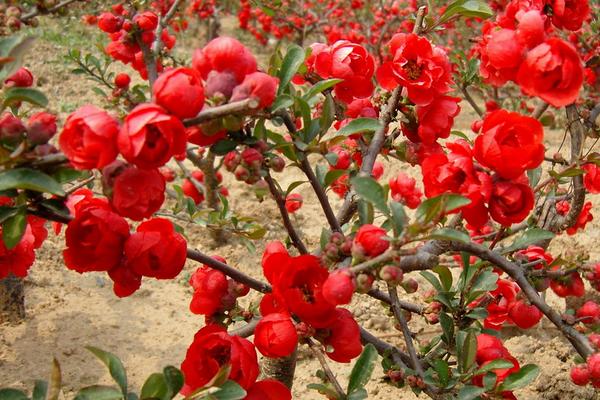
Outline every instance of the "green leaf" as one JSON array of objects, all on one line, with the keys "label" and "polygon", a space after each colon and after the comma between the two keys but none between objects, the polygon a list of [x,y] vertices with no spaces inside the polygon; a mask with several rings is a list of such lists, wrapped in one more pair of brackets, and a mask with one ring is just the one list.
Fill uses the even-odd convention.
[{"label": "green leaf", "polygon": [[324,178],[324,182],[323,183],[325,188],[329,186],[336,180],[343,175],[346,174],[346,170],[335,170],[335,169],[327,172]]},{"label": "green leaf", "polygon": [[429,237],[432,239],[445,240],[458,242],[465,243],[469,243],[470,239],[469,235],[461,231],[455,229],[449,228],[442,228],[436,230],[431,233]]},{"label": "green leaf", "polygon": [[0,191],[11,189],[25,189],[45,193],[53,194],[61,197],[65,195],[65,193],[60,184],[50,176],[36,170],[24,168],[18,168],[0,172]]},{"label": "green leaf", "polygon": [[446,312],[441,312],[439,315],[439,319],[441,327],[442,327],[443,335],[444,342],[447,344],[451,344],[453,340],[454,334],[454,322],[452,318]]},{"label": "green leaf", "polygon": [[166,381],[164,375],[160,373],[154,373],[148,377],[142,387],[140,395],[140,400],[149,399],[163,399],[167,393],[168,389]]},{"label": "green leaf", "polygon": [[479,375],[498,369],[508,369],[513,367],[514,365],[513,363],[507,360],[503,359],[496,359],[486,364],[477,370],[474,374],[475,375]]},{"label": "green leaf", "polygon": [[0,206],[0,224],[5,222],[8,219],[14,216],[19,213],[20,208],[16,207]]},{"label": "green leaf", "polygon": [[346,398],[348,400],[363,400],[368,398],[368,393],[365,388],[361,388],[349,394]]},{"label": "green leaf", "polygon": [[418,221],[424,224],[428,223],[442,216],[442,215],[471,203],[470,200],[462,196],[454,194],[443,194],[423,201],[416,210],[416,217]]},{"label": "green leaf", "polygon": [[473,400],[477,398],[481,395],[486,392],[485,388],[480,387],[476,386],[467,385],[467,386],[462,387],[458,393],[457,398],[457,400]]},{"label": "green leaf", "polygon": [[536,187],[539,182],[540,179],[542,174],[542,167],[538,167],[538,168],[527,170],[527,174],[530,186],[532,187]]},{"label": "green leaf", "polygon": [[87,387],[80,390],[75,397],[74,400],[118,400],[123,399],[124,395],[120,390],[114,387],[105,386],[97,385]]},{"label": "green leaf", "polygon": [[282,94],[276,98],[272,105],[271,110],[273,112],[280,109],[285,108],[291,107],[294,103],[294,99],[290,96],[285,94]]},{"label": "green leaf", "polygon": [[408,217],[404,209],[404,206],[400,203],[395,201],[391,201],[390,206],[392,217],[393,228],[396,236],[399,236],[403,231],[408,221]]},{"label": "green leaf", "polygon": [[476,357],[477,347],[477,340],[475,332],[473,330],[469,330],[465,338],[464,342],[462,346],[461,353],[460,365],[463,372],[467,371],[474,365]]},{"label": "green leaf", "polygon": [[357,176],[351,179],[351,183],[355,191],[360,198],[372,204],[373,206],[386,215],[390,217],[390,211],[386,203],[384,190],[378,182],[371,177]]},{"label": "green leaf", "polygon": [[48,99],[41,91],[31,88],[13,87],[8,89],[4,93],[4,107],[9,106],[16,103],[24,101],[40,107],[46,107],[48,104]]},{"label": "green leaf", "polygon": [[171,399],[177,395],[180,391],[184,384],[184,377],[181,371],[175,367],[171,366],[168,366],[163,369],[163,374],[165,378],[169,391],[167,399]]},{"label": "green leaf", "polygon": [[246,395],[246,391],[238,384],[234,381],[228,380],[219,388],[219,390],[211,394],[216,400],[239,400],[243,399]]},{"label": "green leaf", "polygon": [[231,151],[235,150],[236,146],[237,148],[237,144],[234,140],[224,139],[217,142],[210,147],[210,151],[217,155],[223,156]]},{"label": "green leaf", "polygon": [[438,265],[432,269],[434,272],[438,274],[441,283],[444,290],[444,291],[448,291],[451,289],[453,280],[452,275],[448,267],[440,265]]},{"label": "green leaf", "polygon": [[127,378],[125,369],[121,361],[118,357],[111,353],[92,346],[87,346],[86,349],[91,352],[99,359],[105,364],[109,371],[111,376],[120,387],[124,396],[126,396],[127,392]]},{"label": "green leaf", "polygon": [[457,0],[449,5],[440,19],[439,24],[443,23],[447,21],[452,17],[456,15],[461,15],[467,17],[476,17],[485,19],[491,17],[493,12],[488,4],[482,0]]},{"label": "green leaf", "polygon": [[67,183],[81,179],[87,179],[91,174],[87,171],[81,171],[70,168],[60,168],[52,173],[52,177],[58,182],[62,184]]},{"label": "green leaf", "polygon": [[498,275],[490,269],[486,269],[477,275],[473,281],[471,286],[470,291],[467,297],[467,302],[470,302],[476,298],[480,295],[485,292],[491,291],[496,289],[497,285]]},{"label": "green leaf", "polygon": [[4,59],[0,64],[0,87],[4,80],[18,70],[22,64],[23,58],[25,54],[33,45],[35,38],[31,36],[17,35],[13,35],[0,39],[0,59]]},{"label": "green leaf", "polygon": [[315,390],[324,395],[329,399],[339,399],[339,396],[336,391],[332,388],[324,384],[320,384],[312,383],[307,385],[307,389]]},{"label": "green leaf", "polygon": [[296,45],[291,45],[288,50],[282,62],[281,68],[278,74],[279,82],[278,95],[282,93],[305,60],[305,52],[300,46]]},{"label": "green leaf", "polygon": [[551,232],[537,227],[533,227],[524,231],[520,236],[516,238],[510,246],[506,247],[501,251],[504,253],[508,253],[525,248],[529,246],[545,240],[551,239],[556,235]]},{"label": "green leaf", "polygon": [[343,81],[343,79],[337,79],[329,79],[320,81],[313,85],[306,93],[303,97],[307,102],[313,97],[322,92],[330,88]]},{"label": "green leaf", "polygon": [[369,132],[373,132],[381,128],[381,124],[378,119],[368,118],[358,118],[351,121],[336,133],[340,135],[348,136],[356,133]]},{"label": "green leaf", "polygon": [[2,238],[7,249],[12,249],[19,244],[25,232],[27,225],[27,221],[25,209],[21,208],[18,213],[11,217],[5,220],[2,224]]},{"label": "green leaf", "polygon": [[513,373],[506,377],[500,386],[498,390],[501,391],[511,391],[523,387],[527,385],[535,379],[536,379],[540,371],[538,366],[534,364],[528,364],[523,366],[517,371]]},{"label": "green leaf", "polygon": [[373,372],[378,355],[376,348],[372,344],[368,343],[364,348],[362,353],[355,363],[349,378],[347,392],[352,393],[364,387],[370,379]]},{"label": "green leaf", "polygon": [[19,390],[7,388],[5,389],[0,389],[0,400],[28,400],[28,399],[27,395],[23,392]]},{"label": "green leaf", "polygon": [[444,387],[448,384],[449,376],[450,373],[448,364],[445,360],[439,359],[437,359],[433,361],[434,367],[435,370],[438,375],[438,377],[442,387]]},{"label": "green leaf", "polygon": [[40,380],[36,380],[34,384],[34,387],[32,395],[32,400],[46,400],[47,395],[48,391],[48,383],[45,381]]}]

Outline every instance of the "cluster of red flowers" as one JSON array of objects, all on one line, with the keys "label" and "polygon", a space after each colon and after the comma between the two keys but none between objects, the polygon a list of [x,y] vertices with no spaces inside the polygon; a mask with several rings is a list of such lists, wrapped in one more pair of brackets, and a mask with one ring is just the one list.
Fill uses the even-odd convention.
[{"label": "cluster of red flowers", "polygon": [[[268,245],[263,255],[262,265],[264,275],[273,287],[273,292],[265,295],[260,304],[260,312],[263,317],[256,328],[254,342],[259,351],[267,357],[281,357],[291,354],[297,345],[299,338],[312,336],[323,343],[328,350],[326,354],[332,359],[339,362],[348,362],[359,355],[362,350],[359,327],[349,311],[337,306],[350,303],[355,287],[352,276],[342,270],[330,273],[322,266],[318,257],[312,255],[290,256],[284,246],[277,241]],[[299,320],[298,326],[294,324],[294,319]]]},{"label": "cluster of red flowers", "polygon": [[187,245],[183,236],[174,230],[174,226],[169,220],[161,218],[152,218],[139,224],[135,233],[131,233],[128,222],[114,211],[106,199],[94,198],[92,192],[87,189],[80,189],[71,196],[69,206],[75,216],[66,229],[66,248],[63,253],[66,267],[80,273],[96,271],[106,271],[114,282],[114,291],[117,296],[122,297],[131,295],[140,287],[143,276],[159,279],[173,279],[181,272],[186,260]]},{"label": "cluster of red flowers", "polygon": [[[108,55],[114,59],[130,65],[139,72],[144,79],[147,79],[148,73],[144,59],[142,48],[144,46],[151,48],[156,38],[155,31],[158,25],[159,21],[158,15],[152,11],[135,14],[120,3],[112,6],[112,12],[107,12],[103,13],[97,18],[98,22],[98,27],[109,35],[111,42],[106,46],[105,50]],[[172,49],[175,44],[176,39],[166,29],[161,32],[161,41],[168,50]],[[156,60],[156,65],[158,72],[162,71],[163,66],[161,60]]]},{"label": "cluster of red flowers", "polygon": [[[496,337],[488,334],[479,334],[477,337],[477,344],[476,361],[479,367],[482,367],[498,359],[502,359],[514,363],[512,368],[493,369],[492,371],[496,376],[496,382],[495,387],[497,387],[511,374],[519,371],[520,367],[518,360],[510,354],[510,353],[502,343],[502,341]],[[505,391],[501,393],[503,399],[516,400],[516,398],[511,391]],[[483,380],[484,374],[473,377],[473,383],[479,386],[483,386]]]},{"label": "cluster of red flowers", "polygon": [[223,326],[212,324],[204,327],[195,334],[193,342],[188,349],[184,361],[180,367],[185,377],[185,384],[181,393],[187,396],[204,387],[209,385],[224,368],[228,369],[227,378],[236,382],[248,392],[244,400],[291,400],[291,391],[279,381],[270,379],[258,381],[259,369],[258,361],[255,349],[252,343],[244,338],[229,335]]},{"label": "cluster of red flowers", "polygon": [[574,0],[570,1],[554,0],[545,1],[541,0],[528,1],[512,0],[498,16],[495,21],[489,21],[484,24],[482,39],[475,48],[481,60],[480,73],[486,82],[499,87],[511,80],[517,83],[525,94],[538,97],[557,108],[573,103],[577,99],[584,80],[584,72],[582,62],[574,46],[552,33],[554,28],[572,31],[577,31],[590,16],[589,0]]}]

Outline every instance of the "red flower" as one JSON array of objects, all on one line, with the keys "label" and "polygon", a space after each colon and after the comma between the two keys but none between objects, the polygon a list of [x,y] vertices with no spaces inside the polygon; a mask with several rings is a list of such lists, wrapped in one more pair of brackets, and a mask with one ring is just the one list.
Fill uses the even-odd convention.
[{"label": "red flower", "polygon": [[585,172],[584,179],[584,183],[585,187],[590,193],[595,194],[600,193],[600,168],[595,164],[584,164],[583,168]]},{"label": "red flower", "polygon": [[292,396],[289,388],[279,381],[271,379],[258,381],[250,387],[244,400],[291,400]]},{"label": "red flower", "polygon": [[[189,283],[194,288],[194,293],[190,305],[190,311],[195,314],[210,316],[221,310],[223,299],[228,292],[228,284],[227,277],[221,272],[213,269],[204,264],[203,266],[197,269],[191,277]],[[219,257],[214,258],[225,263],[225,260]]]},{"label": "red flower", "polygon": [[230,100],[231,102],[240,101],[249,98],[257,99],[259,102],[258,108],[266,108],[271,106],[275,98],[279,81],[279,79],[262,72],[256,72],[246,75],[242,83],[234,88]]},{"label": "red flower", "polygon": [[186,396],[209,383],[219,372],[224,367],[229,366],[230,370],[228,379],[235,381],[245,389],[249,389],[257,379],[259,372],[257,357],[253,344],[246,339],[236,336],[229,336],[223,327],[216,325],[208,325],[197,332],[192,343],[188,348],[185,359],[180,367],[186,380],[181,393]]},{"label": "red flower", "polygon": [[392,60],[381,65],[377,72],[377,78],[383,88],[390,91],[398,86],[404,86],[407,90],[409,99],[417,105],[423,106],[431,103],[435,97],[448,92],[451,81],[451,66],[445,51],[432,45],[426,38],[413,34],[398,33],[394,35],[389,43]]},{"label": "red flower", "polygon": [[584,284],[582,279],[578,272],[574,271],[568,276],[557,279],[552,280],[550,283],[550,288],[554,291],[557,296],[562,297],[566,297],[570,296],[579,297],[583,296],[585,292]]},{"label": "red flower", "polygon": [[162,166],[174,155],[178,156],[184,154],[186,149],[186,136],[185,129],[179,119],[168,114],[160,106],[152,104],[142,104],[134,108],[126,118],[118,136],[119,149],[126,160],[141,168],[150,169]]},{"label": "red flower", "polygon": [[39,112],[32,115],[27,122],[27,137],[32,144],[45,144],[55,135],[57,130],[56,121],[56,116],[46,112]]},{"label": "red flower", "polygon": [[348,192],[350,188],[349,182],[349,175],[347,174],[343,174],[345,175],[342,175],[338,178],[331,184],[331,188],[333,192],[337,194],[340,198],[344,198],[345,196]]},{"label": "red flower", "polygon": [[590,16],[590,9],[588,0],[551,0],[549,5],[551,6],[552,12],[552,23],[558,28],[562,28],[573,31],[581,29],[584,21],[587,21]]},{"label": "red flower", "polygon": [[124,245],[130,234],[129,226],[126,220],[112,211],[107,201],[103,199],[82,199],[75,207],[75,216],[66,229],[66,242],[67,248],[63,252],[66,267],[81,273],[92,271],[108,271],[116,267],[121,263]]},{"label": "red flower", "polygon": [[302,196],[298,193],[292,193],[287,196],[285,200],[285,207],[289,214],[290,213],[294,213],[299,210],[302,206],[303,204],[303,200]]},{"label": "red flower", "polygon": [[282,313],[271,313],[263,317],[256,326],[254,334],[254,343],[256,347],[261,353],[267,357],[275,358],[288,356],[293,353],[298,342],[298,337],[295,326],[289,315]]},{"label": "red flower", "polygon": [[0,118],[0,140],[8,142],[12,144],[21,141],[26,130],[25,126],[21,120],[9,112],[4,112]]},{"label": "red flower", "polygon": [[114,81],[115,85],[119,88],[125,89],[129,87],[131,80],[130,76],[128,74],[124,73],[120,73],[115,76],[115,77]]},{"label": "red flower", "polygon": [[194,126],[186,129],[187,139],[190,143],[195,144],[201,146],[209,146],[223,139],[227,136],[227,130],[223,129],[211,134],[204,130],[199,126]]},{"label": "red flower", "polygon": [[543,162],[545,149],[543,143],[543,127],[537,119],[504,110],[498,110],[487,114],[483,122],[482,133],[476,137],[474,148],[474,156],[481,164],[494,170],[501,178],[510,179],[518,178],[527,170],[538,167]]},{"label": "red flower", "polygon": [[194,52],[192,63],[194,68],[198,70],[206,81],[211,71],[224,72],[228,72],[233,75],[238,83],[242,82],[245,76],[254,72],[257,70],[257,64],[255,59],[250,50],[237,40],[230,37],[221,36],[208,43],[203,49],[199,49]]},{"label": "red flower", "polygon": [[508,226],[522,221],[528,216],[534,205],[534,195],[532,189],[527,183],[526,177],[522,175],[522,178],[516,181],[507,181],[499,180],[495,182],[494,181],[492,195],[489,202],[489,211],[492,219],[504,226]]},{"label": "red flower", "polygon": [[172,114],[182,119],[194,117],[201,111],[204,104],[204,89],[202,83],[200,74],[195,70],[190,68],[175,68],[167,71],[160,75],[154,84],[153,91],[155,102]]},{"label": "red flower", "polygon": [[107,33],[113,33],[118,32],[121,28],[123,21],[123,19],[111,13],[106,12],[102,13],[98,19],[98,25],[101,30]]},{"label": "red flower", "polygon": [[324,299],[322,291],[322,287],[329,274],[327,270],[321,265],[318,257],[311,255],[303,255],[296,257],[290,257],[278,252],[279,255],[271,254],[263,264],[265,275],[271,281],[276,301],[287,306],[288,310],[304,321],[316,327],[327,326],[335,315],[335,306]]},{"label": "red flower", "polygon": [[526,57],[519,69],[516,80],[525,94],[538,97],[556,107],[566,106],[576,101],[579,96],[579,92],[583,84],[584,73],[582,63],[576,50],[572,45],[556,37],[552,37],[528,52]]},{"label": "red flower", "polygon": [[374,257],[379,255],[386,251],[389,248],[390,244],[389,240],[386,240],[386,230],[371,224],[366,224],[361,226],[356,234],[353,243],[353,254],[355,253],[369,257]]},{"label": "red flower", "polygon": [[[492,371],[496,376],[496,387],[509,375],[519,370],[520,366],[518,362],[509,352],[498,338],[487,334],[479,334],[477,337],[477,345],[476,360],[479,366],[481,367],[497,359],[504,359],[513,363],[513,368],[497,369],[493,369]],[[483,386],[483,375],[478,375],[473,378],[473,382],[479,386]],[[504,398],[512,398],[512,392],[503,392],[502,394]]]},{"label": "red flower", "polygon": [[142,280],[142,276],[136,273],[131,269],[125,265],[122,264],[114,268],[107,272],[112,281],[113,279],[113,291],[117,297],[127,297],[131,295],[141,287]]},{"label": "red flower", "polygon": [[591,202],[586,202],[584,205],[582,210],[579,215],[575,224],[567,229],[567,234],[572,235],[576,234],[580,229],[584,230],[588,222],[591,222],[593,219],[593,215],[591,214],[592,204]]},{"label": "red flower", "polygon": [[139,275],[160,279],[174,279],[181,271],[186,261],[187,249],[186,241],[181,234],[177,233],[172,222],[163,218],[154,218],[140,224],[137,228],[135,233],[128,238],[125,244],[124,250],[127,266]]},{"label": "red flower", "polygon": [[25,67],[20,67],[17,71],[7,78],[4,82],[7,87],[29,87],[33,85],[34,78],[32,73]]},{"label": "red flower", "polygon": [[416,112],[419,120],[418,135],[421,140],[425,143],[430,144],[441,138],[445,138],[449,137],[451,129],[454,123],[454,118],[460,113],[460,106],[458,105],[460,98],[445,96],[438,96],[430,104],[423,106],[416,106]]},{"label": "red flower", "polygon": [[150,11],[146,11],[136,15],[132,20],[138,25],[141,30],[146,31],[151,31],[155,30],[158,24],[158,17],[155,13]]},{"label": "red flower", "polygon": [[417,208],[421,201],[422,193],[416,186],[416,180],[402,173],[399,173],[395,178],[389,180],[389,186],[393,200],[404,204],[411,209]]},{"label": "red flower", "polygon": [[283,243],[276,241],[268,242],[262,257],[261,264],[263,268],[263,273],[267,280],[271,283],[277,282],[280,274],[283,273],[284,269],[291,258]]},{"label": "red flower", "polygon": [[364,98],[368,97],[372,94],[374,87],[372,82],[372,78],[375,70],[375,64],[374,59],[363,46],[346,40],[339,40],[329,47],[318,46],[312,45],[313,52],[307,61],[308,65],[312,66],[317,74],[324,79],[335,78],[344,80],[335,86],[334,90],[338,98],[345,103],[349,103],[356,98]]},{"label": "red flower", "polygon": [[540,321],[543,316],[542,312],[534,305],[530,304],[526,304],[523,300],[518,300],[513,303],[510,307],[508,315],[515,325],[523,329],[528,329],[536,325]]},{"label": "red flower", "polygon": [[112,162],[116,157],[118,153],[116,141],[119,130],[119,124],[115,119],[103,110],[87,104],[71,114],[66,121],[59,139],[60,148],[75,168],[83,170],[97,168],[102,168]]},{"label": "red flower", "polygon": [[484,326],[489,329],[499,330],[509,317],[509,311],[515,300],[518,292],[518,287],[514,282],[504,279],[499,279],[497,283],[497,288],[489,294],[495,299],[492,303],[487,306],[488,315],[484,321]]},{"label": "red flower", "polygon": [[145,170],[130,166],[118,175],[114,180],[112,189],[111,204],[115,210],[122,216],[138,221],[151,216],[159,210],[164,201],[165,195],[165,181],[163,175],[156,169]]},{"label": "red flower", "polygon": [[350,311],[338,307],[335,311],[335,320],[328,326],[329,332],[329,336],[324,339],[324,344],[328,347],[333,348],[333,351],[326,351],[328,357],[337,362],[343,363],[347,363],[362,353],[362,344],[360,338],[360,329],[357,323],[354,319]]},{"label": "red flower", "polygon": [[587,300],[577,311],[576,314],[577,318],[581,320],[585,324],[597,324],[600,320],[600,305],[591,300]]},{"label": "red flower", "polygon": [[347,269],[342,269],[331,272],[325,281],[322,289],[325,300],[334,305],[341,305],[350,303],[355,289],[355,285],[352,274]]},{"label": "red flower", "polygon": [[486,23],[483,28],[484,32],[483,39],[478,48],[481,60],[480,67],[480,73],[486,82],[498,87],[504,85],[507,81],[515,79],[525,53],[525,49],[522,44],[518,39],[517,32],[511,29],[498,29],[493,23]]},{"label": "red flower", "polygon": [[[13,249],[7,249],[3,240],[0,240],[0,279],[4,279],[11,273],[18,277],[25,277],[35,260],[35,245],[36,239],[34,235],[30,224],[28,224],[24,234],[19,243]],[[2,233],[1,228],[0,233]]]}]

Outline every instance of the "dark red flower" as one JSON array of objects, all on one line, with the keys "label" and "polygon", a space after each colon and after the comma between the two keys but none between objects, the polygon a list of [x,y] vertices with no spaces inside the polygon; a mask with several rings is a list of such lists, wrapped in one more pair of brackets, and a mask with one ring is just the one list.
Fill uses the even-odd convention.
[{"label": "dark red flower", "polygon": [[591,164],[586,164],[582,167],[585,172],[584,179],[584,183],[585,187],[590,193],[595,194],[600,193],[600,168],[595,164],[589,163]]},{"label": "dark red flower", "polygon": [[515,300],[519,289],[517,285],[512,281],[505,279],[499,279],[497,283],[497,288],[489,293],[493,298],[493,300],[487,307],[488,316],[484,319],[484,326],[489,329],[500,330],[502,326],[509,318],[509,311]]},{"label": "dark red flower", "polygon": [[25,67],[20,67],[17,71],[7,78],[4,82],[7,87],[15,86],[16,87],[29,87],[33,85],[34,78],[32,73]]},{"label": "dark red flower", "polygon": [[174,279],[181,271],[185,263],[187,254],[187,244],[183,236],[175,231],[173,223],[165,218],[154,218],[140,224],[132,235],[126,241],[124,251],[127,267],[140,275],[160,279]]},{"label": "dark red flower", "polygon": [[501,177],[505,179],[515,179],[522,175],[527,170],[538,167],[543,162],[545,150],[543,143],[544,134],[542,125],[537,119],[504,110],[497,110],[486,115],[483,122],[482,133],[477,136],[473,150],[475,159],[483,165],[492,169]]},{"label": "dark red flower", "polygon": [[66,121],[59,139],[59,146],[74,168],[83,170],[87,169],[102,168],[112,162],[118,154],[117,145],[117,136],[119,132],[119,123],[105,111],[87,104],[71,114]]},{"label": "dark red flower", "polygon": [[567,229],[567,234],[572,235],[576,234],[580,229],[584,230],[588,222],[591,222],[593,219],[593,215],[591,214],[592,204],[591,202],[586,202],[583,207],[583,208],[578,217],[574,225],[568,228]]},{"label": "dark red flower", "polygon": [[498,87],[504,85],[507,81],[516,79],[516,76],[525,54],[525,49],[521,41],[518,40],[517,31],[510,29],[499,29],[494,23],[485,23],[483,30],[483,41],[479,44],[478,49],[481,61],[480,66],[480,72],[485,82]]},{"label": "dark red flower", "polygon": [[[227,277],[221,272],[204,265],[198,268],[191,277],[189,283],[194,288],[194,293],[190,305],[190,311],[195,314],[210,316],[221,310],[223,299],[228,292],[228,284]],[[225,262],[224,259],[218,258],[219,261]]]},{"label": "dark red flower", "polygon": [[163,72],[158,78],[154,84],[153,91],[155,102],[172,114],[181,119],[195,117],[202,109],[204,105],[204,90],[200,74],[196,70],[189,68],[175,68]]},{"label": "dark red flower", "polygon": [[163,166],[173,155],[178,156],[184,154],[186,149],[186,136],[185,129],[180,120],[166,113],[164,109],[154,104],[140,104],[130,112],[126,118],[118,136],[118,142],[119,150],[126,160],[142,168],[149,169]]},{"label": "dark red flower", "polygon": [[293,353],[298,343],[298,337],[295,326],[289,315],[284,313],[272,313],[262,317],[255,329],[254,336],[254,343],[256,347],[261,353],[267,357],[275,358],[288,356]]},{"label": "dark red flower", "polygon": [[552,37],[529,51],[519,69],[516,80],[525,94],[538,97],[556,107],[566,106],[576,101],[583,83],[584,74],[581,60],[576,50],[571,44],[556,37]]},{"label": "dark red flower", "polygon": [[287,196],[285,200],[285,207],[289,214],[290,213],[294,213],[299,210],[302,206],[303,204],[303,200],[302,196],[298,193],[292,193]]},{"label": "dark red flower", "polygon": [[122,216],[138,221],[151,216],[160,209],[164,201],[165,195],[165,181],[163,175],[156,169],[143,170],[136,167],[131,166],[124,169],[114,180],[112,189],[111,204],[115,210]]},{"label": "dark red flower", "polygon": [[[7,249],[3,240],[0,240],[0,279],[4,279],[11,273],[18,277],[23,277],[27,276],[28,271],[35,261],[35,243],[36,239],[34,235],[30,224],[28,224],[24,234],[19,243],[13,249]],[[2,229],[0,229],[0,233],[2,233]]]},{"label": "dark red flower", "polygon": [[249,389],[255,382],[259,373],[258,361],[254,347],[248,340],[237,336],[230,336],[221,325],[208,325],[197,332],[192,343],[188,348],[185,359],[180,367],[186,380],[181,393],[187,396],[206,385],[225,367],[231,368],[227,378],[234,381],[245,389]]},{"label": "dark red flower", "polygon": [[411,209],[417,208],[421,201],[423,193],[417,188],[415,179],[410,177],[403,173],[399,173],[395,178],[389,180],[389,186],[393,200],[404,204]]},{"label": "dark red flower", "polygon": [[421,140],[425,143],[430,144],[441,138],[445,138],[449,137],[454,122],[454,118],[459,114],[460,110],[459,102],[460,98],[448,96],[437,96],[430,104],[423,106],[416,106],[416,112],[419,120],[418,135]]},{"label": "dark red flower", "polygon": [[510,307],[508,315],[515,325],[523,329],[528,329],[536,325],[540,321],[543,316],[542,312],[534,305],[528,304],[521,300],[516,300]]},{"label": "dark red flower", "polygon": [[584,22],[587,21],[590,16],[590,9],[588,0],[551,0],[549,5],[551,6],[552,14],[551,20],[556,27],[574,31],[580,30]]},{"label": "dark red flower", "polygon": [[39,112],[32,115],[28,120],[26,125],[27,129],[27,137],[31,143],[38,145],[47,143],[56,133],[57,129],[56,121],[57,117],[55,115],[45,112]]},{"label": "dark red flower", "polygon": [[114,268],[107,272],[113,283],[113,291],[117,297],[127,297],[131,295],[141,287],[142,277],[127,266],[122,264]]},{"label": "dark red flower", "polygon": [[532,190],[527,182],[527,177],[523,176],[515,181],[509,181],[499,180],[494,182],[493,187],[492,195],[489,202],[489,208],[490,216],[497,222],[505,226],[509,226],[515,223],[521,222],[528,216],[534,205],[534,195]]},{"label": "dark red flower", "polygon": [[109,12],[105,12],[100,15],[98,19],[98,25],[101,30],[107,33],[113,33],[118,32],[121,28],[123,21],[123,19]]},{"label": "dark red flower", "polygon": [[73,220],[69,223],[65,234],[67,247],[63,252],[65,263],[68,268],[81,273],[92,271],[108,271],[121,264],[125,242],[130,235],[129,226],[126,220],[112,211],[107,201],[103,199],[93,198],[81,200],[75,207],[75,215]]}]

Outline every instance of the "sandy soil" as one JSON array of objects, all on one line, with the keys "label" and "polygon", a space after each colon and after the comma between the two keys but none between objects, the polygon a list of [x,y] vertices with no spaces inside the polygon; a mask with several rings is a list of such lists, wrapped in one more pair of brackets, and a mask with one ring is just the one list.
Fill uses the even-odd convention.
[{"label": "sandy soil", "polygon": [[[104,369],[83,346],[93,345],[118,354],[126,365],[132,387],[140,388],[145,378],[168,364],[179,365],[194,334],[203,325],[203,318],[191,314],[187,309],[192,293],[186,281],[196,265],[189,263],[183,273],[174,281],[144,281],[142,289],[129,298],[119,299],[113,295],[110,280],[103,274],[81,274],[65,269],[62,260],[63,238],[51,235],[42,248],[26,282],[27,319],[20,325],[0,325],[0,386],[31,387],[33,380],[47,377],[53,356],[61,362],[66,393],[86,385],[111,382]],[[568,373],[573,353],[551,324],[545,319],[543,324],[522,334],[513,328],[505,332],[507,347],[522,364],[531,362],[539,364],[543,372],[531,387],[517,393],[521,399],[594,399],[594,392],[590,389],[576,387],[569,382]],[[215,249],[206,230],[192,226],[187,232],[191,245],[211,254],[218,254],[226,258],[229,263],[256,277],[260,277],[260,255],[266,241],[285,238],[274,203],[268,199],[261,203],[227,173],[225,179],[231,193],[231,206],[241,214],[253,216],[266,223],[268,234],[257,246],[257,253],[250,253],[243,244],[235,240]],[[50,33],[57,30],[57,25],[50,23],[44,36],[38,43],[26,62],[36,76],[43,77],[43,87],[51,101],[51,107],[64,118],[66,113],[87,102],[97,102],[98,96],[92,92],[93,83],[70,74],[61,57],[68,51],[64,44],[52,39]],[[391,320],[372,299],[357,295],[352,308],[358,320],[373,332],[401,346],[398,334],[394,337]],[[302,228],[301,234],[310,248],[316,248],[324,218],[307,184],[296,190],[304,196],[305,204],[296,217],[296,225]],[[558,238],[551,248],[555,256],[573,246],[590,252],[592,259],[599,259],[599,250],[595,245],[599,226],[598,219],[590,224],[585,234]],[[320,395],[306,389],[306,384],[318,381],[314,376],[319,364],[301,348],[293,398],[320,399]],[[417,398],[408,390],[398,390],[380,382],[381,370],[377,369],[368,389],[371,399]],[[414,317],[410,327],[422,337],[430,337],[435,328]],[[294,168],[278,175],[283,187],[300,177]],[[457,125],[466,131],[472,116],[466,104]],[[346,383],[351,365],[333,365],[342,383]],[[554,131],[547,134],[547,146],[556,147],[562,139],[562,132]],[[391,177],[399,169],[388,166],[386,174]],[[331,197],[334,207],[340,206],[337,198]],[[561,307],[561,302],[554,298],[552,304]],[[244,301],[257,301],[256,295]],[[72,21],[65,29],[76,26]]]}]

